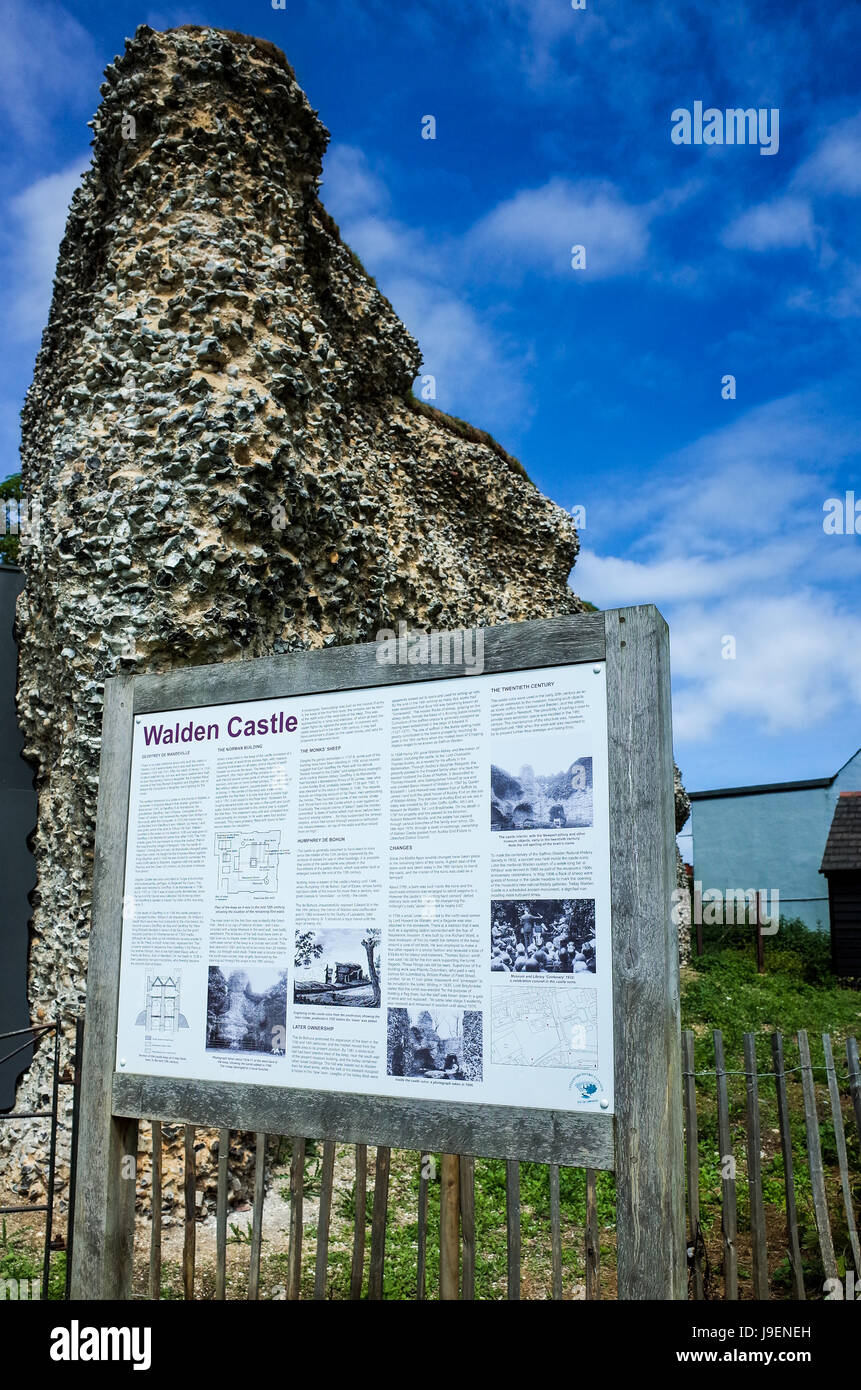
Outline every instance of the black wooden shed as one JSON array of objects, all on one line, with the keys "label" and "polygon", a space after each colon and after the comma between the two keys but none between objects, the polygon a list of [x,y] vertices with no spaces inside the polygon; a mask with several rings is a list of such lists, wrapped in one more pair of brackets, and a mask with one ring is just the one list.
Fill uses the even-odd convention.
[{"label": "black wooden shed", "polygon": [[861,977],[861,791],[841,792],[837,801],[820,871],[827,879],[829,891],[829,906],[833,970],[840,976]]}]

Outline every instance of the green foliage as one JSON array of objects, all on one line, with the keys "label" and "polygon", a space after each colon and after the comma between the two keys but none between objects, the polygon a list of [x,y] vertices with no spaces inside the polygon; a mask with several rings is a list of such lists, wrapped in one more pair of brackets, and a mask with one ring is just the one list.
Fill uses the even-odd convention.
[{"label": "green foliage", "polygon": [[522,463],[504,449],[492,435],[457,417],[451,416],[425,402],[420,401],[411,390],[404,399],[406,404],[414,413],[421,414],[443,426],[465,441],[485,445],[508,464],[527,482],[531,481]]},{"label": "green foliage", "polygon": [[[43,1230],[28,1227],[10,1234],[4,1217],[0,1231],[0,1280],[28,1280],[28,1286],[35,1280],[42,1281]],[[42,1292],[42,1297],[54,1301],[64,1300],[65,1294],[66,1272],[66,1253],[62,1251],[51,1252],[49,1286],[46,1294]]]},{"label": "green foliage", "polygon": [[768,1034],[778,1029],[787,1037],[804,1028],[815,1045],[816,1036],[826,1031],[840,1038],[857,1025],[860,1003],[858,991],[843,988],[827,968],[828,937],[808,930],[801,922],[781,920],[780,932],[765,942],[765,974],[758,974],[749,928],[734,929],[744,933],[743,942],[712,949],[693,961],[693,970],[684,983],[682,998],[683,1026],[708,1031],[697,1051],[713,1066],[711,1029],[722,1029],[727,1056],[741,1057],[744,1031],[756,1032],[760,1059],[770,1066]]},{"label": "green foliage", "polygon": [[[764,937],[764,957],[767,971],[780,970],[813,985],[831,984],[835,982],[831,969],[830,934],[826,931],[813,931],[800,919],[788,919],[781,916],[777,935]],[[733,950],[755,956],[756,944],[755,926],[751,923],[702,925],[704,955],[694,962],[698,969],[709,956]]]},{"label": "green foliage", "polygon": [[244,1230],[234,1223],[230,1223],[229,1228],[229,1234],[227,1237],[227,1244],[248,1245],[252,1244],[252,1225],[251,1221],[247,1221],[246,1226]]}]

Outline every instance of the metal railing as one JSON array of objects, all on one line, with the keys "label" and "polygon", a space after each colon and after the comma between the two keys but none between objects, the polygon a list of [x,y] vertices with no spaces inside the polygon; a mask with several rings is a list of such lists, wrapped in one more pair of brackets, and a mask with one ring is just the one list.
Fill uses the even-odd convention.
[{"label": "metal railing", "polygon": [[0,1215],[45,1213],[42,1288],[43,1297],[48,1297],[55,1202],[57,1141],[59,1118],[59,1087],[69,1085],[73,1087],[73,1104],[71,1142],[71,1156],[66,1247],[66,1275],[64,1296],[68,1300],[73,1238],[78,1121],[83,1030],[83,1020],[78,1018],[75,1022],[75,1046],[72,1073],[60,1075],[60,1048],[62,1028],[60,1019],[44,1025],[31,1025],[26,1028],[0,1033],[0,1042],[27,1036],[27,1041],[0,1057],[0,1064],[26,1051],[50,1034],[54,1034],[50,1110],[0,1112],[0,1124],[24,1121],[49,1120],[48,1167],[45,1202],[0,1206]]}]

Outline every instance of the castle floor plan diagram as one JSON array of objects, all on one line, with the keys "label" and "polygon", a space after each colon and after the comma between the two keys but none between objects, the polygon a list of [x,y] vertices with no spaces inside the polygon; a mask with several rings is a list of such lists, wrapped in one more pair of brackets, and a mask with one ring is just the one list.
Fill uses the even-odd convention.
[{"label": "castle floor plan diagram", "polygon": [[215,834],[218,880],[216,899],[223,899],[236,894],[248,893],[258,897],[273,897],[278,890],[278,858],[280,843],[280,830],[252,831]]}]

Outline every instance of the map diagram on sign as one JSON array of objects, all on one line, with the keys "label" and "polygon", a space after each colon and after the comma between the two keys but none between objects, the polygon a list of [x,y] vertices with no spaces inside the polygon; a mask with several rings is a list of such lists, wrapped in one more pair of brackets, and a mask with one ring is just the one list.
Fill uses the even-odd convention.
[{"label": "map diagram on sign", "polygon": [[597,1065],[597,995],[595,989],[569,987],[563,988],[521,987],[513,982],[506,987],[493,989],[491,1001],[491,1061],[500,1065],[566,1068]]},{"label": "map diagram on sign", "polygon": [[217,886],[215,899],[222,899],[235,894],[248,893],[258,897],[270,897],[276,895],[278,884],[278,858],[280,842],[280,831],[251,831],[216,834]]}]

